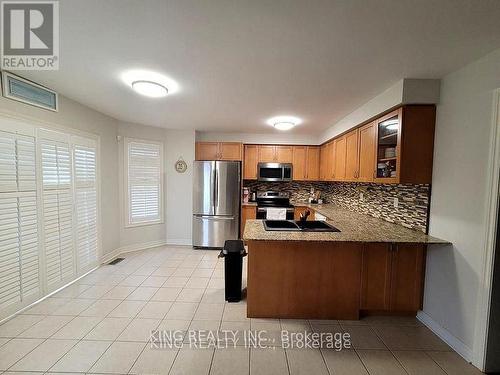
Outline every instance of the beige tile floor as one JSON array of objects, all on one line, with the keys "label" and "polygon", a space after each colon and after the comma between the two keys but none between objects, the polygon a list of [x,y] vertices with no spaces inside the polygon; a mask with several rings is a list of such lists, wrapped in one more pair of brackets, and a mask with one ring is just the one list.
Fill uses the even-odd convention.
[{"label": "beige tile floor", "polygon": [[[165,247],[127,254],[124,261],[114,266],[103,266],[71,285],[0,326],[0,373],[9,374],[34,373],[165,374],[263,374],[352,375],[361,374],[460,375],[481,373],[455,353],[436,336],[414,318],[396,317],[371,317],[356,321],[341,321],[250,319],[246,318],[246,303],[228,304],[224,300],[223,260],[217,258],[218,251],[204,251],[178,247]],[[266,330],[269,338],[276,339],[273,349],[249,348],[240,342],[234,348],[189,348],[187,334],[182,348],[154,349],[148,342],[150,330],[188,330],[236,330],[240,339],[246,330]],[[338,332],[351,334],[351,350],[315,349],[284,349],[280,347],[280,330],[295,332]]]}]

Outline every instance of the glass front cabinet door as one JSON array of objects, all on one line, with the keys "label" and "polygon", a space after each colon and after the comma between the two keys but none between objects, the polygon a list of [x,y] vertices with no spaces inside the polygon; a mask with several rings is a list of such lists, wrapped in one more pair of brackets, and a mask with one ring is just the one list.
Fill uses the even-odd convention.
[{"label": "glass front cabinet door", "polygon": [[399,182],[400,164],[401,127],[402,110],[398,109],[376,120],[376,156],[375,181],[383,183],[395,183]]}]

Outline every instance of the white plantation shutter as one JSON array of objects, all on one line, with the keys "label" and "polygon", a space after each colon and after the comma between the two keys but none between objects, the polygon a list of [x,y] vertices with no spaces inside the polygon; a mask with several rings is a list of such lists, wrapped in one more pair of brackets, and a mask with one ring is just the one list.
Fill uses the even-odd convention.
[{"label": "white plantation shutter", "polygon": [[35,160],[35,141],[33,137],[21,135],[0,131],[0,311],[31,301],[40,295],[39,260],[37,222],[37,212]]},{"label": "white plantation shutter", "polygon": [[162,192],[163,188],[162,183],[162,166],[163,150],[160,144],[151,142],[127,140],[126,155],[127,155],[128,215],[128,224],[132,225],[137,224],[162,222]]},{"label": "white plantation shutter", "polygon": [[75,254],[73,231],[73,202],[71,180],[72,176],[71,169],[71,155],[68,143],[43,138],[40,142],[42,166],[44,226],[46,265],[46,274],[49,290],[53,290],[76,275]]},{"label": "white plantation shutter", "polygon": [[97,264],[98,256],[97,212],[96,162],[96,146],[86,146],[75,144],[73,150],[75,185],[76,216],[77,226],[76,230],[77,248],[77,259],[79,273],[84,272]]}]

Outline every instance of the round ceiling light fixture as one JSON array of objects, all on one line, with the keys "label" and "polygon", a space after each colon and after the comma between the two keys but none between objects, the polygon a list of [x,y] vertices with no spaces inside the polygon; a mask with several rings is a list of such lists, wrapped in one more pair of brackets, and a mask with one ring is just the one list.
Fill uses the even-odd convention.
[{"label": "round ceiling light fixture", "polygon": [[168,93],[168,89],[164,86],[160,84],[155,82],[142,80],[132,82],[132,88],[137,92],[142,95],[155,98],[162,97],[166,96]]},{"label": "round ceiling light fixture", "polygon": [[284,131],[289,130],[302,123],[302,119],[292,116],[277,116],[267,120],[267,124],[268,124],[279,130]]},{"label": "round ceiling light fixture", "polygon": [[130,70],[123,73],[121,76],[122,81],[130,87],[136,92],[142,95],[153,98],[158,98],[173,94],[179,91],[179,86],[177,82],[166,76],[152,71],[142,70]]}]

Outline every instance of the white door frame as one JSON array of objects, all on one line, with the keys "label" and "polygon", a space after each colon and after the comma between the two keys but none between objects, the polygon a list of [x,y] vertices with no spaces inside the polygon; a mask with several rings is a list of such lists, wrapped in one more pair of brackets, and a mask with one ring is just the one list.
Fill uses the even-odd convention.
[{"label": "white door frame", "polygon": [[490,138],[490,149],[487,172],[487,185],[485,231],[484,235],[485,241],[485,249],[482,261],[483,266],[478,293],[472,363],[477,367],[484,371],[485,365],[488,333],[488,329],[494,260],[496,241],[497,221],[499,206],[500,186],[499,182],[500,176],[500,88],[493,91],[493,97],[492,124]]}]

